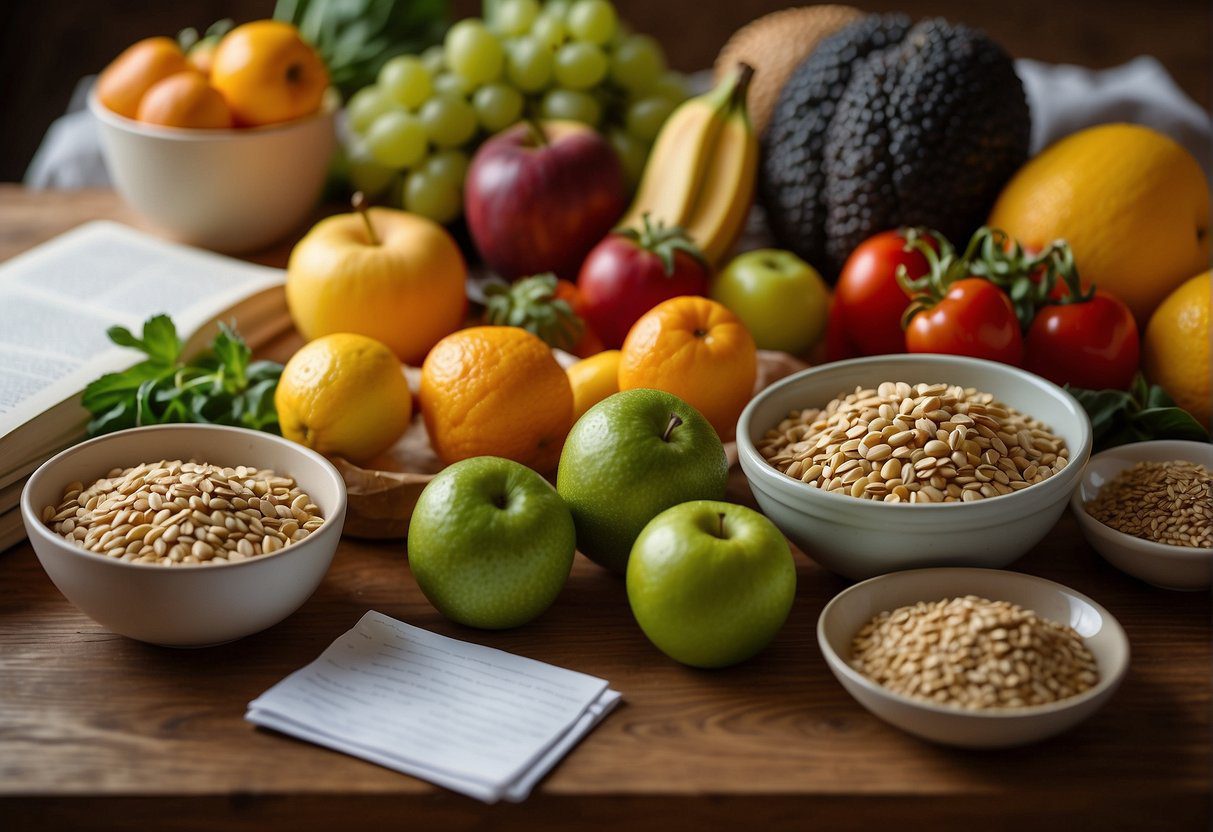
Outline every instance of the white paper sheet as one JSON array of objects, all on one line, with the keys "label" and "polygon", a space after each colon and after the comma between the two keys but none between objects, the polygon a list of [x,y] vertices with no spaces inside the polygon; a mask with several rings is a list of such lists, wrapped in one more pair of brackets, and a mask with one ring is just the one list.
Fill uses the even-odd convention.
[{"label": "white paper sheet", "polygon": [[504,652],[434,634],[371,611],[316,659],[250,703],[247,720],[417,776],[485,801],[524,799],[536,783],[616,705],[620,697],[604,680]]}]

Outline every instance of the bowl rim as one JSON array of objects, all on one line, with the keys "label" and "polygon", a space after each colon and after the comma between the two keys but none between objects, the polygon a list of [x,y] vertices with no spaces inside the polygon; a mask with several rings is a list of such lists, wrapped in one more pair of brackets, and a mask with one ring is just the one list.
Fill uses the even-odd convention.
[{"label": "bowl rim", "polygon": [[[278,435],[235,426],[198,423],[177,423],[136,427],[101,435],[66,448],[41,464],[28,478],[22,489],[20,504],[27,535],[36,534],[58,550],[95,563],[103,563],[113,567],[156,570],[164,574],[189,573],[204,570],[208,572],[244,567],[277,559],[281,556],[299,552],[304,544],[321,541],[334,533],[340,538],[347,508],[347,490],[343,479],[333,464],[321,454]],[[320,464],[322,469],[337,485],[337,505],[317,531],[297,545],[289,545],[273,553],[220,564],[180,564],[169,569],[158,563],[138,563],[104,556],[80,548],[67,542],[43,523],[39,509],[32,504],[31,485],[38,479],[49,477],[56,465],[87,447],[106,443],[115,437],[135,433],[173,432],[188,433],[193,431],[246,434],[278,444]],[[340,517],[341,524],[329,522]]]},{"label": "bowl rim", "polygon": [[[743,470],[752,486],[754,476],[776,488],[785,488],[810,500],[821,499],[840,509],[911,512],[916,517],[951,512],[988,510],[992,504],[1010,510],[1019,503],[1036,498],[1046,487],[1057,488],[1068,481],[1076,482],[1087,462],[1092,446],[1092,430],[1088,416],[1076,399],[1061,387],[1037,375],[1017,367],[989,360],[935,353],[905,353],[863,357],[824,363],[792,374],[763,389],[748,402],[738,419],[736,430],[736,443]],[[1073,416],[1081,435],[1080,448],[1070,448],[1069,460],[1062,471],[1034,486],[980,501],[945,503],[890,503],[874,500],[864,500],[815,488],[779,472],[763,458],[750,438],[749,429],[755,411],[767,397],[787,387],[793,386],[814,375],[841,368],[915,363],[923,360],[940,366],[959,365],[1007,374],[1027,382],[1061,403]],[[753,470],[746,471],[747,462]]]},{"label": "bowl rim", "polygon": [[112,111],[100,103],[95,86],[88,91],[87,102],[88,108],[95,118],[116,128],[132,134],[177,141],[189,142],[209,140],[232,141],[300,129],[320,120],[332,120],[335,111],[325,100],[314,113],[293,120],[263,125],[237,128],[186,128],[149,124],[132,119]]},{"label": "bowl rim", "polygon": [[[1050,715],[1073,709],[1100,698],[1114,690],[1124,678],[1131,662],[1131,645],[1122,625],[1108,610],[1089,597],[1060,583],[1026,573],[997,569],[974,567],[934,567],[886,573],[857,583],[837,594],[826,604],[818,618],[816,633],[818,645],[827,664],[835,674],[840,674],[869,693],[914,708],[951,718],[989,720],[1021,719]],[[1123,649],[1124,660],[1108,674],[1102,674],[1097,684],[1080,694],[1049,704],[984,710],[966,710],[917,699],[888,689],[851,667],[830,645],[826,635],[826,620],[833,610],[842,604],[847,596],[874,582],[900,580],[909,575],[940,572],[998,574],[997,580],[1017,580],[1037,584],[1080,600],[1095,610]]]},{"label": "bowl rim", "polygon": [[[1183,560],[1206,560],[1213,556],[1213,547],[1196,548],[1176,546],[1140,538],[1113,528],[1086,511],[1086,502],[1083,498],[1082,489],[1087,468],[1100,457],[1111,456],[1117,451],[1129,446],[1150,451],[1162,445],[1173,446],[1178,445],[1213,448],[1211,444],[1189,440],[1178,440],[1164,439],[1132,443],[1112,447],[1091,455],[1079,479],[1079,483],[1070,498],[1070,506],[1084,531],[1088,529],[1094,534],[1105,535],[1109,538],[1106,542],[1137,550],[1139,554]],[[1137,461],[1155,461],[1162,462],[1175,460],[1169,456],[1151,456]]]}]

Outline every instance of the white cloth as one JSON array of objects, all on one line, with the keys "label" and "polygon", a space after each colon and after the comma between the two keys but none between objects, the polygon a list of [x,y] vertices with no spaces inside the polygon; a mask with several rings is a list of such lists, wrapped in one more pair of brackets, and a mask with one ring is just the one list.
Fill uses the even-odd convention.
[{"label": "white cloth", "polygon": [[[1021,60],[1015,63],[1025,88],[1032,115],[1032,153],[1064,136],[1094,124],[1121,121],[1143,124],[1170,136],[1190,151],[1213,179],[1213,124],[1209,114],[1183,92],[1156,59],[1144,55],[1118,67],[1102,70]],[[110,185],[101,154],[98,130],[84,103],[93,78],[86,78],[78,85],[67,114],[53,122],[26,173],[24,183],[34,189],[72,189]],[[700,82],[709,84],[706,76]]]}]

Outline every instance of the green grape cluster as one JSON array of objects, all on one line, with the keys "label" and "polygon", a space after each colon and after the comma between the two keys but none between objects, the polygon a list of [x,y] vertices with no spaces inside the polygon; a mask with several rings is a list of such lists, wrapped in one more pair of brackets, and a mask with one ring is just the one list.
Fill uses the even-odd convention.
[{"label": "green grape cluster", "polygon": [[600,130],[614,146],[633,185],[638,180],[652,142],[669,113],[688,96],[684,77],[666,68],[664,53],[652,37],[627,31],[609,0],[498,0],[489,21],[468,17],[450,27],[443,42],[418,55],[396,56],[384,65],[375,83],[356,92],[347,103],[349,177],[355,189],[445,224],[461,215],[463,182],[470,156],[481,141],[524,118],[579,120]]}]

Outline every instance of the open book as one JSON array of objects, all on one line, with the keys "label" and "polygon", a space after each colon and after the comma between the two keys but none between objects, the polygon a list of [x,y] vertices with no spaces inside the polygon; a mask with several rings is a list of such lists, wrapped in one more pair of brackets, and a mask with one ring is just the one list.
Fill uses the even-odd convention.
[{"label": "open book", "polygon": [[0,264],[0,551],[24,538],[17,502],[25,479],[42,461],[83,438],[89,415],[80,404],[80,394],[89,382],[106,372],[122,371],[142,358],[137,352],[111,344],[105,330],[118,323],[138,333],[147,317],[163,312],[173,317],[190,355],[211,342],[220,320],[232,321],[254,349],[290,326],[283,289],[285,272],[164,241],[121,224],[93,221]]}]

